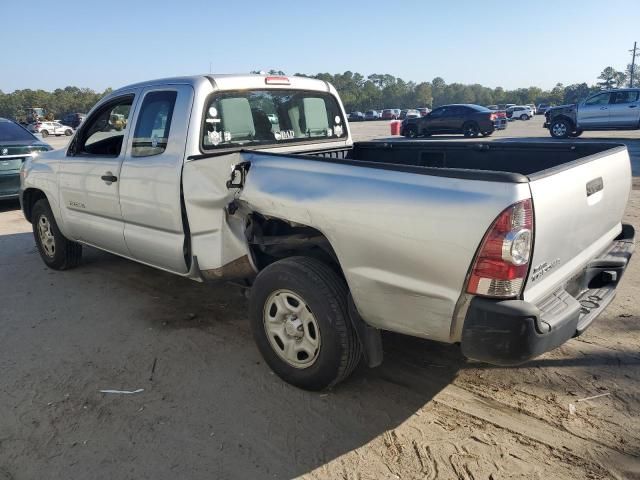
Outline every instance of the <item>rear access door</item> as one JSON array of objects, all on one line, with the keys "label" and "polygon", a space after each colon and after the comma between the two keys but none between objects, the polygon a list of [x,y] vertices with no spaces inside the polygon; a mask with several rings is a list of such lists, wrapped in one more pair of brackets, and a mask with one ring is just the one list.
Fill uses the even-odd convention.
[{"label": "rear access door", "polygon": [[524,294],[525,300],[535,303],[554,291],[582,270],[588,262],[602,252],[621,231],[621,223],[631,187],[631,171],[628,153],[625,147],[612,145],[611,149],[532,175],[530,185],[533,200],[535,237],[530,271]]}]

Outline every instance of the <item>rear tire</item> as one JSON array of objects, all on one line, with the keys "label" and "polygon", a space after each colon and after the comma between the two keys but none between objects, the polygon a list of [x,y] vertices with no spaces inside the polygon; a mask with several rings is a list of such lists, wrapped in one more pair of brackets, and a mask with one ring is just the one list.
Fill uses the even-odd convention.
[{"label": "rear tire", "polygon": [[258,275],[251,290],[250,305],[250,322],[255,341],[266,362],[281,379],[297,387],[309,390],[320,390],[332,387],[348,377],[357,366],[362,356],[361,346],[349,317],[347,300],[348,288],[344,280],[327,265],[315,259],[306,257],[290,257],[271,264]]},{"label": "rear tire", "polygon": [[566,139],[572,131],[573,127],[568,121],[563,119],[555,120],[551,123],[549,129],[550,133],[553,138]]},{"label": "rear tire", "polygon": [[35,204],[32,210],[32,223],[34,238],[41,257],[46,265],[50,268],[57,270],[65,270],[73,268],[79,265],[82,255],[82,245],[69,240],[60,232],[48,202],[46,199],[40,199]]},{"label": "rear tire", "polygon": [[463,133],[465,137],[469,138],[473,138],[478,136],[480,132],[478,125],[476,122],[468,122],[463,125]]},{"label": "rear tire", "polygon": [[69,129],[65,131],[65,136],[71,136],[73,133],[73,131]]},{"label": "rear tire", "polygon": [[41,132],[40,132],[43,138],[44,137],[48,137],[49,134],[47,130],[41,130]]}]

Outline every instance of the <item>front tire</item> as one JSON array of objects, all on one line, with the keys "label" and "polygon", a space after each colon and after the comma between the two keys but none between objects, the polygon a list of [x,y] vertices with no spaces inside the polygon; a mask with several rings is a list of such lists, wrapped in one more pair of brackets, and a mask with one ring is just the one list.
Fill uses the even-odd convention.
[{"label": "front tire", "polygon": [[69,240],[60,232],[48,202],[45,198],[36,202],[32,210],[32,223],[34,238],[41,257],[46,265],[50,268],[57,270],[64,270],[73,268],[79,265],[82,255],[82,246],[75,242]]},{"label": "front tire", "polygon": [[464,125],[463,126],[463,133],[465,137],[470,138],[476,137],[479,135],[480,131],[478,126],[477,123],[473,122],[469,122]]},{"label": "front tire", "polygon": [[277,375],[285,381],[297,387],[309,390],[320,390],[332,387],[348,377],[359,363],[361,356],[361,346],[349,317],[347,299],[348,289],[344,280],[326,264],[312,258],[302,257],[292,257],[272,263],[258,275],[251,290],[250,305],[250,321],[255,341],[266,362]]},{"label": "front tire", "polygon": [[43,138],[44,137],[48,137],[49,133],[47,130],[41,130],[41,132],[40,132]]},{"label": "front tire", "polygon": [[520,116],[520,120],[525,121],[529,119],[529,118],[526,114],[523,114]]},{"label": "front tire", "polygon": [[65,136],[70,136],[74,133],[73,132],[72,130],[65,130]]},{"label": "front tire", "polygon": [[569,135],[573,129],[572,125],[570,125],[568,121],[563,119],[553,121],[549,128],[550,133],[553,138],[566,139]]}]

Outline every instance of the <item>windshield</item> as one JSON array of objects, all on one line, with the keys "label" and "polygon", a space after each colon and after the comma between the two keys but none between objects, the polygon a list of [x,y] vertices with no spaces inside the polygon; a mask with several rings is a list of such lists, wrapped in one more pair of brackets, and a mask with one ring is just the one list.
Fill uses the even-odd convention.
[{"label": "windshield", "polygon": [[335,98],[328,93],[296,90],[252,90],[254,91],[226,92],[214,96],[208,103],[205,114],[202,143],[202,148],[206,150],[272,144],[292,143],[313,140],[346,139],[347,132],[342,114]]},{"label": "windshield", "polygon": [[26,130],[20,126],[8,120],[4,119],[0,119],[0,142],[7,141],[32,141],[36,138]]}]

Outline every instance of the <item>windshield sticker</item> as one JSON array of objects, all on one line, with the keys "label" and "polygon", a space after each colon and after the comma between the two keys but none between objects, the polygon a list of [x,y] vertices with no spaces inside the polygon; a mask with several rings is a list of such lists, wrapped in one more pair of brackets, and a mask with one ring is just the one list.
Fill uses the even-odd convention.
[{"label": "windshield sticker", "polygon": [[343,129],[342,126],[338,125],[337,124],[334,128],[334,132],[336,136],[341,137],[343,133]]},{"label": "windshield sticker", "polygon": [[154,149],[155,148],[158,146],[158,139],[156,135],[154,135],[151,139],[151,145]]},{"label": "windshield sticker", "polygon": [[340,124],[341,123],[341,119],[340,116],[336,115],[334,119],[334,121],[336,124]]},{"label": "windshield sticker", "polygon": [[209,116],[212,117],[217,117],[218,115],[217,109],[214,107],[210,107],[208,111]]},{"label": "windshield sticker", "polygon": [[281,131],[278,131],[274,132],[274,138],[277,140],[283,140],[294,139],[295,137],[295,131],[293,130],[285,130]]},{"label": "windshield sticker", "polygon": [[220,132],[214,130],[207,133],[208,138],[210,143],[215,146],[217,146],[221,141],[221,136]]},{"label": "windshield sticker", "polygon": [[230,142],[232,138],[232,135],[230,131],[224,131],[224,141],[226,142]]},{"label": "windshield sticker", "polygon": [[333,136],[333,130],[330,128],[328,128],[326,132],[326,135],[329,137]]},{"label": "windshield sticker", "polygon": [[215,118],[207,118],[206,121],[208,123],[220,123],[221,121],[221,119]]}]

